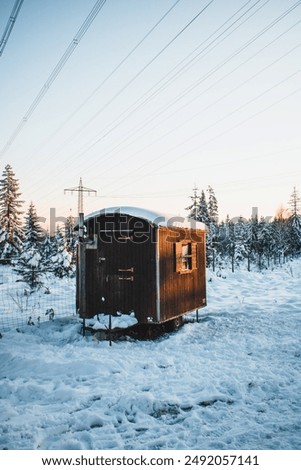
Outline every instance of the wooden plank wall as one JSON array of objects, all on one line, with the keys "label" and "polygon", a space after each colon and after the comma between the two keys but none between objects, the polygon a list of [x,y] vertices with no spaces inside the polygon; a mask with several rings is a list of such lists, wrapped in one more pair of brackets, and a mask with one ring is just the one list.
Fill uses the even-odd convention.
[{"label": "wooden plank wall", "polygon": [[[134,311],[139,322],[146,323],[149,316],[156,322],[156,239],[159,232],[160,280],[160,321],[164,321],[174,318],[187,312],[205,306],[206,290],[205,232],[193,229],[155,228],[146,223],[137,232],[137,222],[142,220],[127,216],[116,214],[112,221],[112,216],[107,220],[105,215],[88,221],[88,234],[92,237],[97,234],[97,249],[86,249],[86,318],[92,317],[98,313],[109,313],[114,314],[118,311]],[[192,242],[192,253],[195,254],[192,264],[192,269],[186,272],[178,272],[175,257],[175,253],[183,240]],[[103,243],[103,230],[109,226],[111,230],[119,230],[121,223],[123,228],[127,227],[135,235],[124,241],[118,240],[118,236],[112,237],[112,243]],[[133,281],[120,281],[123,276],[133,276]],[[133,267],[133,272],[119,271]],[[140,237],[145,231],[146,237]]]},{"label": "wooden plank wall", "polygon": [[[185,313],[194,309],[204,307],[206,303],[206,283],[205,232],[197,231],[192,228],[190,233],[188,229],[174,229],[161,227],[160,230],[159,244],[160,262],[160,301],[161,321],[165,321]],[[193,261],[193,269],[186,272],[179,273],[177,269],[177,263],[174,255],[179,252],[178,248],[184,240],[193,244],[192,251],[196,253],[196,265]],[[191,234],[194,235],[191,240]]]},{"label": "wooden plank wall", "polygon": [[[155,233],[153,228],[148,225],[142,226],[137,232],[137,220],[132,217],[116,214],[112,222],[112,216],[108,219],[103,216],[89,222],[88,227],[88,233],[92,236],[97,232],[97,250],[87,250],[86,262],[87,266],[86,275],[86,289],[87,317],[91,317],[98,313],[110,313],[115,315],[117,311],[128,312],[133,310],[140,322],[147,323],[147,317],[156,317],[155,245],[154,241]],[[118,231],[120,227],[130,230],[136,230],[136,235],[124,240],[119,240]],[[103,234],[106,227],[118,232],[114,232],[110,243],[105,243]],[[128,268],[133,268],[133,272],[125,272]],[[133,277],[133,281],[120,280]],[[109,240],[110,233],[108,232],[107,240]],[[101,301],[102,296],[106,301]]]}]

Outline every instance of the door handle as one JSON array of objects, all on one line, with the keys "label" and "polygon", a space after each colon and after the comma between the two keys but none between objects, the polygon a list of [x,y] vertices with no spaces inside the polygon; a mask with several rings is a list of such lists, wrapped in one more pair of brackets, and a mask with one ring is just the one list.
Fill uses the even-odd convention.
[{"label": "door handle", "polygon": [[119,277],[119,280],[122,281],[129,281],[133,282],[134,280],[134,276],[129,276],[131,277]]}]

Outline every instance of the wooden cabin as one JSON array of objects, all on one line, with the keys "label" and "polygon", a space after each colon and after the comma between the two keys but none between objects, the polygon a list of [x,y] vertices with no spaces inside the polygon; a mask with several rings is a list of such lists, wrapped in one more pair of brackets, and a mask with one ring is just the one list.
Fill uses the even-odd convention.
[{"label": "wooden cabin", "polygon": [[206,306],[206,265],[205,244],[206,228],[204,224],[177,216],[171,216],[133,207],[113,207],[95,212],[85,217],[86,236],[79,246],[77,288],[77,303],[81,318],[91,318],[97,314],[104,313],[114,315],[121,313],[134,313],[139,324],[160,324],[180,318],[186,313]]}]

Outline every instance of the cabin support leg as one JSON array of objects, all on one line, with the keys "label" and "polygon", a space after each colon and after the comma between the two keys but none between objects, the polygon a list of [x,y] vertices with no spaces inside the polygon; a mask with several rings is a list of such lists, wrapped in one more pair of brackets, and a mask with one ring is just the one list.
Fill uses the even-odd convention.
[{"label": "cabin support leg", "polygon": [[83,337],[85,337],[86,333],[86,320],[84,316],[83,321],[83,331],[82,329],[83,333]]},{"label": "cabin support leg", "polygon": [[196,320],[198,324],[199,321],[199,309],[196,309]]},{"label": "cabin support leg", "polygon": [[110,313],[109,318],[109,346],[112,346],[112,338],[111,334],[112,326],[112,317]]}]

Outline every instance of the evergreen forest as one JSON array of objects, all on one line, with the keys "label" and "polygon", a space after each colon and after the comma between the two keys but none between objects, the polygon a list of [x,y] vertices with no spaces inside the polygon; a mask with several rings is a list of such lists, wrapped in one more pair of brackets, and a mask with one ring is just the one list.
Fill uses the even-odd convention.
[{"label": "evergreen forest", "polygon": [[[224,221],[219,221],[218,202],[213,188],[209,185],[206,190],[199,190],[195,187],[191,196],[191,204],[186,208],[187,216],[205,224],[207,228],[206,245],[206,257],[207,267],[221,276],[223,271],[230,268],[233,272],[239,268],[243,268],[249,271],[270,269],[300,255],[301,251],[301,230],[300,199],[298,190],[294,187],[288,201],[288,208],[279,208],[272,220],[254,216],[247,220],[241,216],[232,221],[228,215]],[[66,222],[63,227],[58,227],[55,234],[46,233],[40,225],[35,206],[32,201],[25,213],[22,209],[24,202],[21,198],[19,183],[11,166],[7,163],[0,180],[0,264],[10,264],[21,280],[25,282],[31,290],[41,287],[44,273],[51,273],[60,278],[67,276],[71,277],[75,275],[77,234],[74,233],[74,219],[70,216],[66,218]]]}]

